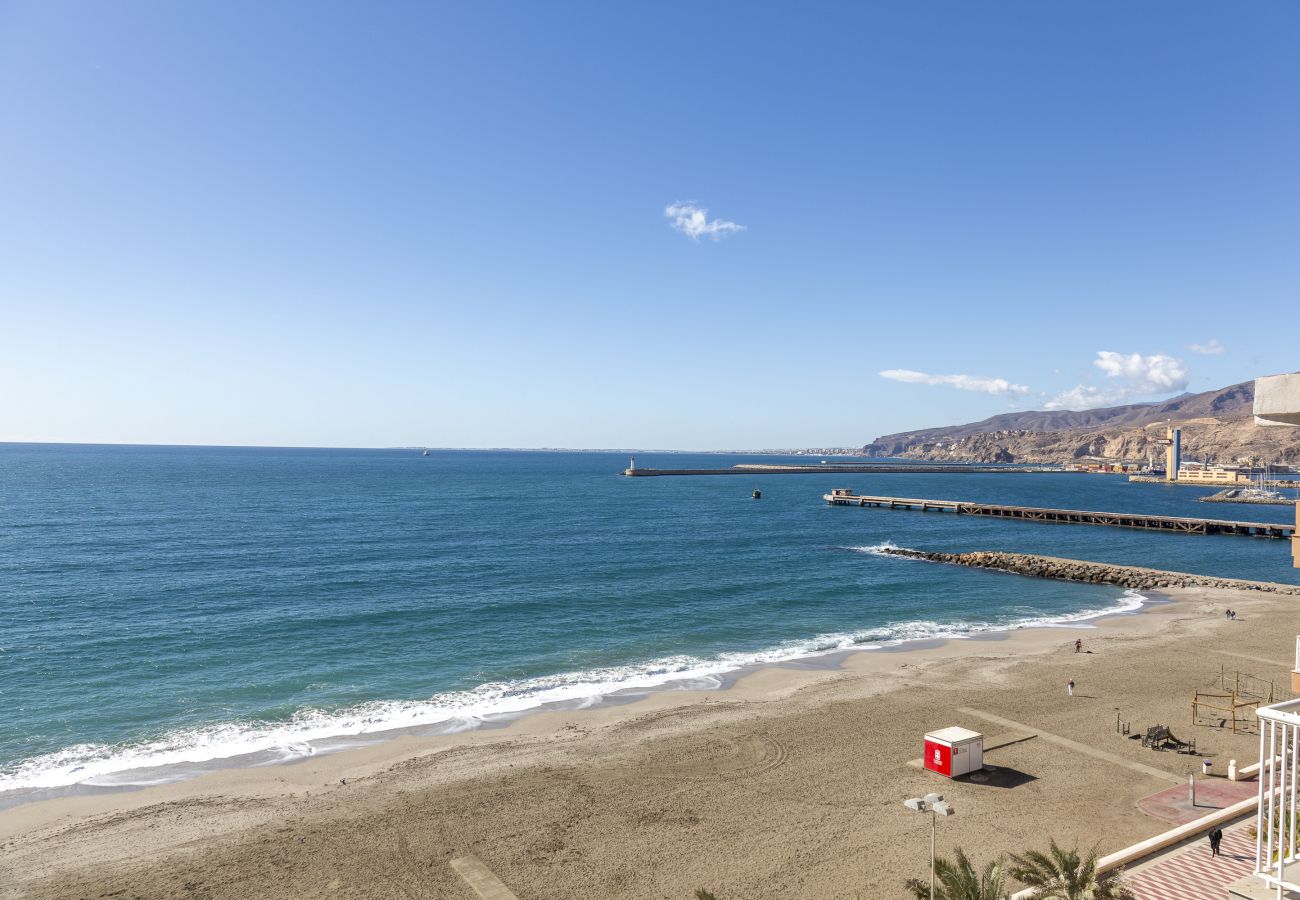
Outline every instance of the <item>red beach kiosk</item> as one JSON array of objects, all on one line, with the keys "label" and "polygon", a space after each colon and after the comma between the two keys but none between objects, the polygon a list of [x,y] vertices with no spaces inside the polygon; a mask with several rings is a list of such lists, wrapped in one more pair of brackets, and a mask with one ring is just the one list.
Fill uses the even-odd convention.
[{"label": "red beach kiosk", "polygon": [[950,778],[968,774],[982,769],[983,735],[967,729],[954,726],[925,734],[923,763],[925,768]]}]

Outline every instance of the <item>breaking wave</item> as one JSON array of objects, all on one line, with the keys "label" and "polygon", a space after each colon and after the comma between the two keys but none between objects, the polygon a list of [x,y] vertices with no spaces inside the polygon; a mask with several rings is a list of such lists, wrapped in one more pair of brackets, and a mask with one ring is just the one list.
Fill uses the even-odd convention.
[{"label": "breaking wave", "polygon": [[[722,653],[708,658],[687,655],[671,656],[639,663],[482,684],[471,690],[440,693],[422,701],[373,701],[338,710],[304,708],[285,721],[237,721],[177,730],[151,739],[125,744],[80,744],[24,760],[0,770],[0,793],[17,790],[26,793],[76,785],[107,786],[140,786],[178,780],[222,766],[276,764],[381,740],[384,733],[400,729],[422,729],[425,734],[445,734],[477,728],[486,721],[556,703],[581,708],[615,693],[667,687],[700,690],[717,689],[725,683],[722,675],[750,666],[782,662],[850,650],[876,649],[919,640],[968,638],[977,634],[1026,628],[1079,625],[1101,616],[1136,611],[1147,599],[1131,589],[1112,605],[1070,613],[972,622],[909,621],[867,630],[822,634],[754,651]],[[844,549],[878,555],[893,543]]]}]

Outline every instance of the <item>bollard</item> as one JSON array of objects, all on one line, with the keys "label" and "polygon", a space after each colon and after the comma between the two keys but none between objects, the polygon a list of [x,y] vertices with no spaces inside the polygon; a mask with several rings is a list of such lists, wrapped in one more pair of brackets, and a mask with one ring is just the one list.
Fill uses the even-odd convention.
[{"label": "bollard", "polygon": [[1207,777],[1210,773],[1212,765],[1212,761],[1208,759],[1203,759],[1202,761],[1203,775]]},{"label": "bollard", "polygon": [[1237,763],[1235,759],[1231,759],[1228,764],[1228,779],[1235,782],[1237,779]]}]

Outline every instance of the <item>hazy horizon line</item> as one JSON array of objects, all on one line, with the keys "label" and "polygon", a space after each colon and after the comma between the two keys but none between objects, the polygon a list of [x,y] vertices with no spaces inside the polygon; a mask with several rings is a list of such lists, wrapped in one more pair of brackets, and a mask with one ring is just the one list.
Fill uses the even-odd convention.
[{"label": "hazy horizon line", "polygon": [[[239,444],[149,442],[8,440],[0,440],[0,445],[33,446],[115,447],[221,449],[349,450],[432,451],[613,453],[626,454],[646,453],[703,454],[773,454],[806,453],[815,449],[823,455],[836,455],[825,452],[825,448],[803,447],[743,449],[635,448],[570,447],[546,446],[529,447],[517,446],[454,446],[410,445],[359,446],[351,445]],[[851,450],[853,447],[838,447],[837,450]]]}]

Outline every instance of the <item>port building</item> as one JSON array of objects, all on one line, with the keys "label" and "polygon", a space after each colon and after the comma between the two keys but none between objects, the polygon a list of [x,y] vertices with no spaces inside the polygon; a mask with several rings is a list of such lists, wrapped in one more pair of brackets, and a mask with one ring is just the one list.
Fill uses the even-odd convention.
[{"label": "port building", "polygon": [[1177,471],[1176,480],[1181,483],[1228,486],[1247,485],[1254,479],[1264,476],[1265,470],[1256,468],[1187,463],[1183,463]]}]

